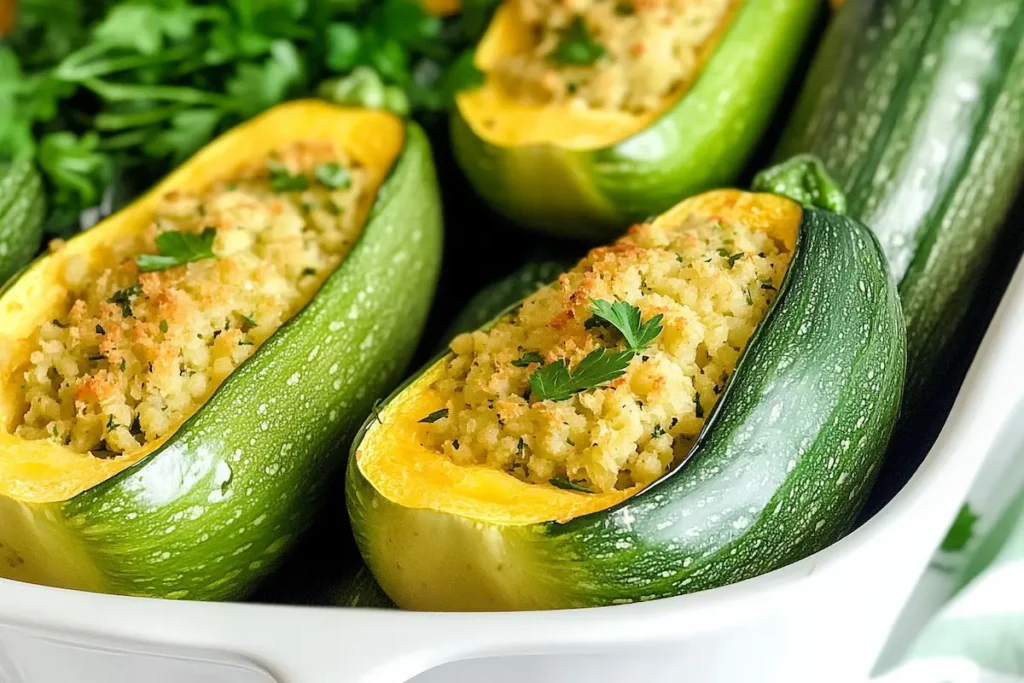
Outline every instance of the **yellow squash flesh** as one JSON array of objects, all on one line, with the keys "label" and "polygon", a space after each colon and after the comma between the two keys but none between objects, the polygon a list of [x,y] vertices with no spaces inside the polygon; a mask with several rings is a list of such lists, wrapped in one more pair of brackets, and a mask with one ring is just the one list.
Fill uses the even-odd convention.
[{"label": "yellow squash flesh", "polygon": [[[380,495],[403,508],[432,510],[479,521],[509,526],[525,525],[547,521],[565,522],[576,517],[611,507],[642,490],[641,486],[595,494],[583,494],[550,486],[526,483],[507,473],[482,466],[461,466],[423,446],[428,426],[418,422],[423,416],[444,407],[441,396],[430,387],[442,376],[443,359],[426,370],[381,410],[380,421],[369,427],[356,453],[359,471]],[[657,218],[654,225],[674,226],[693,215],[739,222],[766,233],[790,251],[794,249],[803,212],[799,205],[781,196],[730,190],[707,192],[682,202]]]},{"label": "yellow squash flesh", "polygon": [[114,459],[102,459],[79,453],[47,441],[28,441],[12,435],[23,410],[18,369],[28,360],[35,331],[45,322],[57,317],[68,296],[61,275],[69,256],[80,255],[92,266],[102,266],[103,246],[124,235],[139,233],[150,224],[161,196],[172,190],[196,192],[236,174],[241,167],[263,160],[272,150],[297,139],[332,140],[368,170],[368,197],[359,220],[364,220],[373,198],[403,147],[405,132],[401,120],[387,113],[355,109],[341,112],[337,106],[311,100],[284,104],[218,138],[137,201],[86,232],[68,241],[64,247],[39,259],[0,296],[0,491],[0,495],[21,501],[41,503],[68,500],[143,459],[173,435],[173,431],[129,455]]},{"label": "yellow squash flesh", "polygon": [[[482,87],[463,91],[456,98],[457,108],[476,136],[492,144],[503,147],[550,144],[566,149],[579,150],[597,149],[615,144],[648,127],[685,95],[685,88],[667,97],[659,108],[642,114],[578,108],[563,104],[540,105],[525,103],[510,94],[489,75]],[[514,3],[505,1],[497,10],[487,31],[478,46],[474,56],[475,66],[487,75],[508,55],[529,50],[532,45],[530,27],[522,18]],[[701,49],[698,70],[707,62],[743,0],[736,0],[716,33]]]}]

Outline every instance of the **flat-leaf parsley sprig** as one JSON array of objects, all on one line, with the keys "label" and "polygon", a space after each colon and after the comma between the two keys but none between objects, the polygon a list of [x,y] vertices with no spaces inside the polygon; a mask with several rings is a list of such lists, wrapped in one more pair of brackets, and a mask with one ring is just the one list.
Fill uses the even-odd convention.
[{"label": "flat-leaf parsley sprig", "polygon": [[640,309],[624,301],[618,300],[613,302],[597,299],[591,299],[591,311],[595,317],[606,322],[616,328],[622,335],[626,342],[629,349],[635,351],[640,351],[649,346],[662,330],[663,314],[656,315],[646,322],[642,324],[642,315]]},{"label": "flat-leaf parsley sprig", "polygon": [[662,315],[657,315],[644,323],[639,309],[624,301],[610,302],[593,298],[591,310],[594,316],[619,330],[629,347],[623,351],[615,351],[602,347],[591,352],[570,371],[567,362],[562,359],[539,368],[532,373],[529,379],[532,397],[538,400],[564,401],[579,393],[595,389],[625,374],[629,364],[638,352],[648,347],[662,331]]},{"label": "flat-leaf parsley sprig", "polygon": [[155,240],[159,255],[145,254],[136,257],[136,263],[143,272],[159,271],[196,261],[214,258],[213,246],[216,236],[216,228],[208,227],[198,234],[176,231],[167,231],[160,234]]}]

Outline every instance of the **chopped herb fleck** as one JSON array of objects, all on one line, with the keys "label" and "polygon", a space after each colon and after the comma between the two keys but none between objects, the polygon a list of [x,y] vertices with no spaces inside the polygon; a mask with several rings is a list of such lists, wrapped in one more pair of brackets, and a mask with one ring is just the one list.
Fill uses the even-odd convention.
[{"label": "chopped herb fleck", "polygon": [[302,272],[302,276],[312,276],[316,275],[317,271],[316,269],[309,267],[305,267]]},{"label": "chopped herb fleck", "polygon": [[246,340],[240,340],[238,343],[239,346],[254,346],[254,342]]},{"label": "chopped herb fleck", "polygon": [[336,189],[343,189],[351,187],[351,178],[348,169],[334,162],[329,162],[317,166],[315,170],[315,175],[318,181],[329,188]]},{"label": "chopped herb fleck", "polygon": [[591,65],[606,54],[605,48],[594,39],[581,16],[576,15],[562,35],[558,45],[550,54],[549,59],[557,64],[582,66]]},{"label": "chopped herb fleck", "polygon": [[731,270],[735,264],[740,258],[744,256],[744,252],[738,252],[729,256],[728,257],[728,265]]},{"label": "chopped herb fleck", "polygon": [[571,438],[567,438],[566,441],[567,444],[571,446],[575,446],[576,445],[574,441]]},{"label": "chopped herb fleck", "polygon": [[122,315],[125,318],[133,317],[133,313],[131,303],[132,298],[139,295],[142,291],[142,285],[137,283],[128,288],[116,291],[107,301],[120,306]]},{"label": "chopped herb fleck", "polygon": [[53,325],[59,328],[67,328],[67,326],[56,319],[53,319],[51,322]]},{"label": "chopped herb fleck", "polygon": [[168,322],[165,320],[161,320],[159,324],[159,328],[161,332],[165,334],[168,332],[169,328]]},{"label": "chopped herb fleck", "polygon": [[95,361],[106,360],[105,356],[101,355],[94,355],[88,357],[89,362],[90,361]]},{"label": "chopped herb fleck", "polygon": [[749,305],[753,305],[753,300],[750,291],[749,287],[745,287],[744,291],[746,302]]},{"label": "chopped herb fleck", "polygon": [[109,432],[118,429],[121,425],[117,423],[112,415],[110,415],[105,429]]},{"label": "chopped herb fleck", "polygon": [[519,358],[512,361],[513,366],[522,368],[534,363],[543,363],[543,357],[537,352],[527,352]]},{"label": "chopped herb fleck", "polygon": [[453,447],[455,450],[459,450],[460,446],[459,442],[458,440],[454,440],[452,443]]},{"label": "chopped herb fleck", "polygon": [[443,408],[431,413],[419,421],[419,423],[431,424],[448,417],[450,411],[446,408]]},{"label": "chopped herb fleck", "polygon": [[763,278],[760,280],[761,284],[761,289],[772,290],[776,290],[776,287],[774,286],[772,278]]},{"label": "chopped herb fleck", "polygon": [[524,438],[520,437],[517,444],[517,454],[520,459],[523,459],[525,456],[525,443]]},{"label": "chopped herb fleck", "polygon": [[257,322],[252,315],[247,315],[240,313],[239,314],[242,320],[241,331],[246,332],[258,326]]},{"label": "chopped herb fleck", "polygon": [[653,431],[652,430],[651,438],[654,439],[658,438],[666,433],[661,425],[656,425]]},{"label": "chopped herb fleck", "polygon": [[123,357],[119,365],[120,371],[125,371],[126,367],[126,361]]},{"label": "chopped herb fleck", "polygon": [[284,166],[277,164],[269,164],[269,181],[272,189],[277,193],[299,191],[307,190],[309,186],[309,179],[303,174],[293,174]]},{"label": "chopped herb fleck", "polygon": [[586,480],[571,480],[566,477],[556,477],[549,480],[549,483],[559,489],[589,493],[593,492],[587,484]]},{"label": "chopped herb fleck", "polygon": [[703,418],[705,413],[704,408],[701,403],[700,393],[696,391],[695,396],[695,416],[698,418]]},{"label": "chopped herb fleck", "polygon": [[621,1],[616,3],[614,11],[617,16],[629,16],[633,15],[635,11],[633,6],[629,2]]},{"label": "chopped herb fleck", "polygon": [[101,335],[105,335],[106,333],[104,329],[101,325],[97,324],[95,327],[95,330],[96,334]]},{"label": "chopped herb fleck", "polygon": [[327,210],[331,215],[336,216],[340,215],[344,213],[344,207],[333,201],[329,201],[327,204]]}]

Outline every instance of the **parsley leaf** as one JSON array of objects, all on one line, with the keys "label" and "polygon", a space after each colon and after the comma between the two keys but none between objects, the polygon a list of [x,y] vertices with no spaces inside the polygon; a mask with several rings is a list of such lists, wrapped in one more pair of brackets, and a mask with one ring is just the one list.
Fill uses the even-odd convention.
[{"label": "parsley leaf", "polygon": [[558,45],[549,55],[549,59],[557,64],[564,65],[584,66],[591,65],[606,54],[605,48],[594,39],[582,18],[577,15],[573,19],[569,26],[562,35]]},{"label": "parsley leaf", "polygon": [[419,421],[419,423],[431,424],[448,417],[449,411],[447,408],[443,408],[431,413]]},{"label": "parsley leaf", "polygon": [[543,363],[543,357],[537,352],[527,352],[517,359],[512,361],[512,365],[515,367],[526,367],[534,363]]},{"label": "parsley leaf", "polygon": [[214,258],[213,246],[216,236],[216,228],[208,227],[200,234],[172,231],[165,231],[156,238],[156,243],[159,255],[144,254],[136,257],[136,263],[141,270],[145,272],[157,271],[192,262],[207,259]]},{"label": "parsley leaf", "polygon": [[661,324],[664,315],[659,314],[642,324],[640,309],[624,301],[617,300],[612,303],[598,299],[591,299],[591,310],[595,317],[605,321],[615,327],[623,336],[627,343],[629,349],[633,351],[640,351],[648,347],[661,332],[663,328]]},{"label": "parsley leaf", "polygon": [[276,164],[269,165],[269,181],[272,189],[277,193],[297,191],[302,191],[308,189],[309,185],[309,179],[303,174],[292,174],[286,167]]},{"label": "parsley leaf", "polygon": [[348,169],[334,162],[321,164],[315,168],[315,175],[318,181],[329,188],[336,189],[342,189],[351,187],[351,178]]},{"label": "parsley leaf", "polygon": [[600,348],[588,354],[571,373],[564,359],[535,370],[529,379],[532,395],[539,400],[563,401],[569,399],[574,394],[594,389],[623,375],[635,355],[635,351],[610,351],[604,348]]},{"label": "parsley leaf", "polygon": [[593,493],[592,489],[587,484],[585,480],[571,480],[566,477],[556,477],[549,480],[549,483],[557,488],[565,490],[569,490],[588,493]]}]

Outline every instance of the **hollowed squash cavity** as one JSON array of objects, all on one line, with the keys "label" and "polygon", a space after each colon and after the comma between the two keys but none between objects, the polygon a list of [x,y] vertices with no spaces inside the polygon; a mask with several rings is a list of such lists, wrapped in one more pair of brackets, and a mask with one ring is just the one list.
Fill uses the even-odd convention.
[{"label": "hollowed squash cavity", "polygon": [[[199,192],[219,181],[233,178],[241,168],[260,163],[278,148],[300,140],[329,141],[366,170],[366,194],[373,198],[404,145],[404,127],[398,119],[385,113],[343,109],[313,101],[287,104],[231,131],[212,142],[138,201],[35,262],[0,295],[0,490],[1,495],[27,502],[64,501],[102,482],[161,448],[188,417],[178,421],[162,438],[145,443],[142,448],[120,457],[103,459],[73,451],[48,440],[25,440],[12,434],[24,411],[19,373],[25,367],[37,329],[60,315],[66,305],[67,290],[61,285],[64,270],[70,258],[80,258],[90,270],[104,267],[105,245],[142,232],[152,222],[157,204],[171,191]],[[358,207],[357,223],[362,226],[371,200]]]},{"label": "hollowed squash cavity", "polygon": [[[561,148],[577,150],[599,149],[620,142],[651,125],[683,98],[696,80],[745,0],[730,0],[713,32],[701,42],[690,47],[696,49],[695,62],[687,77],[660,97],[658,105],[635,111],[620,108],[587,106],[571,99],[538,103],[511,91],[496,75],[498,67],[511,57],[528,53],[535,49],[536,37],[532,26],[523,16],[518,0],[506,0],[498,9],[474,56],[475,64],[487,78],[481,87],[463,91],[457,97],[457,109],[476,135],[492,144],[503,147],[550,144]],[[628,7],[633,11],[656,11],[657,6],[638,7],[634,9],[631,0],[614,5]],[[599,70],[609,64],[608,58],[597,60],[587,68]],[[645,36],[639,36],[632,49],[643,51]]]},{"label": "hollowed squash cavity", "polygon": [[[422,419],[446,407],[445,399],[435,386],[445,376],[445,365],[452,359],[451,353],[429,367],[381,410],[378,419],[371,421],[356,452],[357,466],[364,477],[382,496],[404,508],[437,510],[463,518],[507,525],[524,525],[546,521],[565,521],[612,506],[636,494],[650,482],[593,493],[562,489],[553,485],[524,480],[501,469],[481,464],[459,464],[430,446],[432,425]],[[685,201],[658,218],[647,230],[660,231],[693,219],[736,223],[769,236],[782,252],[793,253],[803,212],[797,204],[779,196],[726,190],[707,193]],[[600,251],[631,249],[621,244]],[[728,402],[728,394],[722,394],[722,401]],[[781,288],[782,271],[776,284]]]}]

